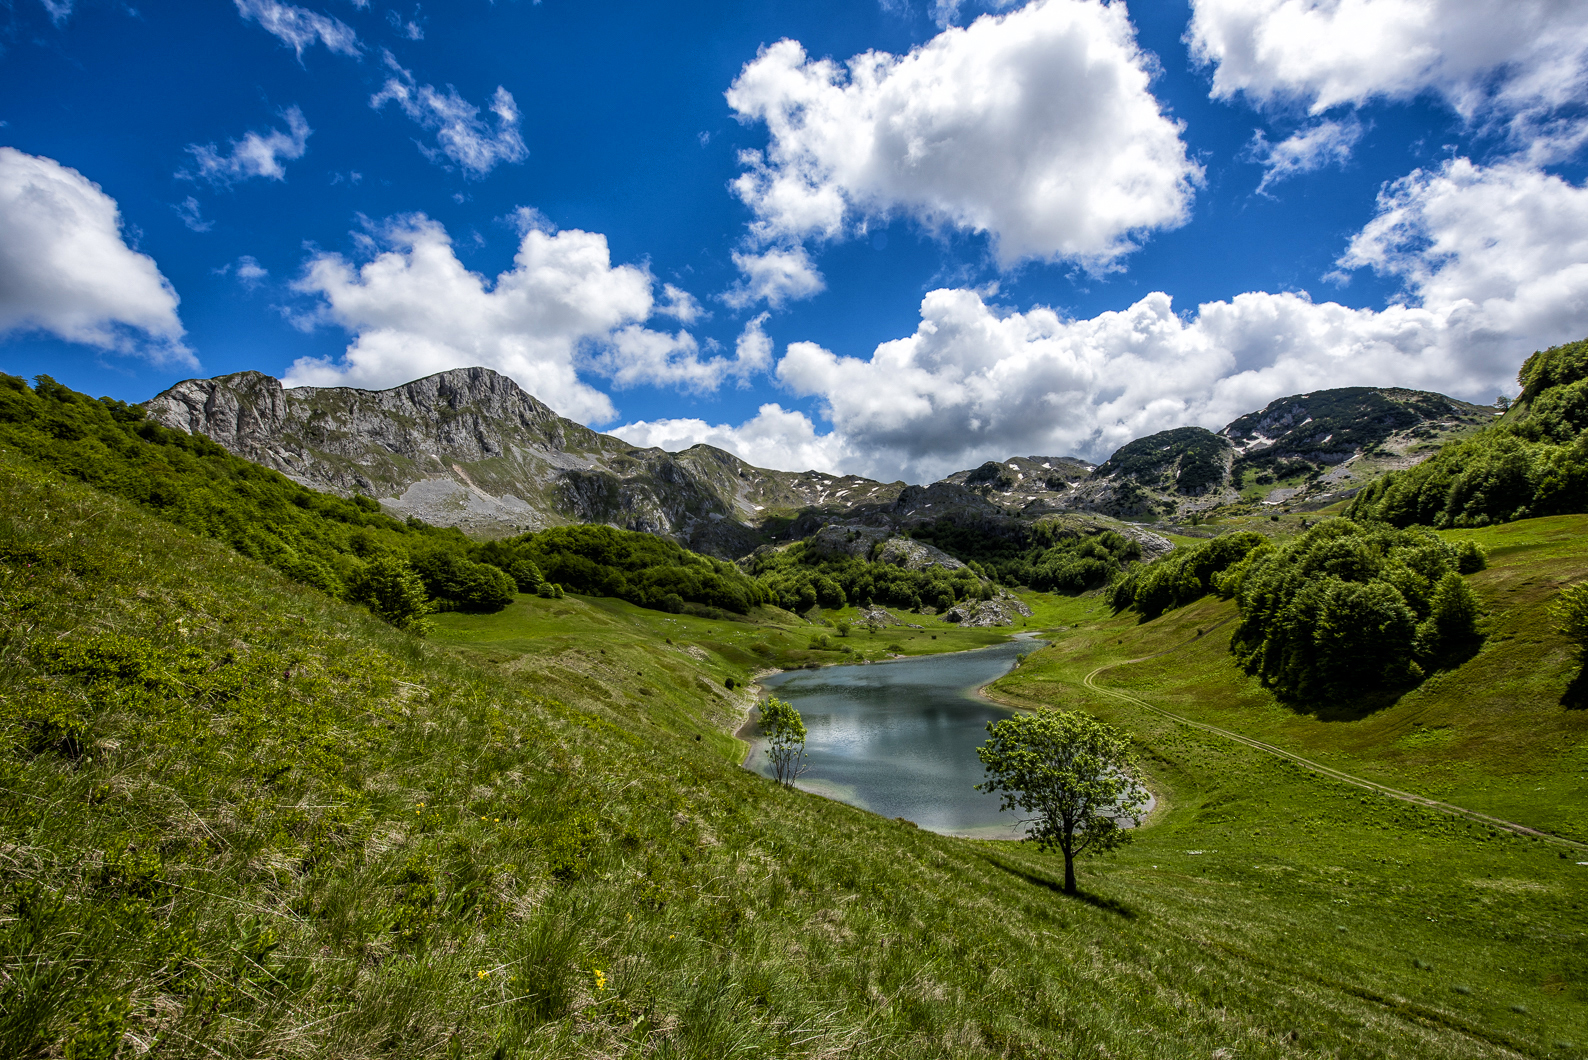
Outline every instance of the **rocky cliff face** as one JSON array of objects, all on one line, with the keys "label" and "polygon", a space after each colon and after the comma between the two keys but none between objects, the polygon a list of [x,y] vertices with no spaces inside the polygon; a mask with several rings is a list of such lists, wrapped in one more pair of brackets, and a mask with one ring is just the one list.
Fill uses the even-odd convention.
[{"label": "rocky cliff face", "polygon": [[509,379],[484,368],[453,370],[380,392],[343,388],[284,388],[276,379],[254,372],[180,383],[145,404],[151,418],[169,427],[206,435],[240,456],[273,468],[306,485],[343,494],[362,493],[377,498],[393,513],[494,536],[569,522],[609,522],[632,529],[719,543],[718,551],[738,552],[761,473],[726,452],[702,446],[677,454],[635,447],[561,417]]}]

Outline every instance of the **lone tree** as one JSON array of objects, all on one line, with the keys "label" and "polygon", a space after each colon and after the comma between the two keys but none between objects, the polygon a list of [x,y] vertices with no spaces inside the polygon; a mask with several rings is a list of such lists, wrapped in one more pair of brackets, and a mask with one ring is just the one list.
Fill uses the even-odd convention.
[{"label": "lone tree", "polygon": [[790,703],[771,697],[760,707],[761,727],[768,743],[766,753],[771,761],[776,781],[786,787],[793,787],[795,780],[806,770],[805,753],[806,729],[800,714]]},{"label": "lone tree", "polygon": [[1136,764],[1126,735],[1084,713],[1044,709],[987,724],[990,738],[977,752],[989,776],[976,790],[1002,794],[1001,811],[1018,807],[1035,815],[1027,820],[1035,826],[1028,838],[1042,849],[1058,848],[1065,857],[1065,893],[1076,894],[1074,856],[1087,851],[1102,852],[1122,846],[1130,837],[1119,822],[1127,818],[1138,826],[1147,795],[1136,779]]}]

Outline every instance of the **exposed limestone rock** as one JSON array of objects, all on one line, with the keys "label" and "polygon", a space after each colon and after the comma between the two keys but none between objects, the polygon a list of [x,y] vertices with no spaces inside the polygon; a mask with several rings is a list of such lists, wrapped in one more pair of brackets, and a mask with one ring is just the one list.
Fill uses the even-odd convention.
[{"label": "exposed limestone rock", "polygon": [[1016,616],[1028,617],[1033,613],[1029,607],[1012,596],[1002,595],[995,599],[984,601],[969,601],[959,604],[945,612],[943,621],[976,628],[1014,625]]},{"label": "exposed limestone rock", "polygon": [[939,565],[948,570],[956,570],[966,565],[962,562],[933,546],[902,537],[894,537],[885,541],[876,557],[877,562],[893,564],[909,570],[920,570]]}]

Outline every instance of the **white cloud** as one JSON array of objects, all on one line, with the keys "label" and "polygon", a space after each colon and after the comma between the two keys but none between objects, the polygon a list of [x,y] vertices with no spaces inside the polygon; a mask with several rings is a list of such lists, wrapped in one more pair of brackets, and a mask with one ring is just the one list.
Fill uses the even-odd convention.
[{"label": "white cloud", "polygon": [[1278,144],[1271,144],[1260,130],[1255,134],[1251,147],[1252,157],[1263,165],[1265,172],[1257,190],[1261,194],[1272,184],[1295,175],[1313,171],[1332,164],[1344,165],[1363,132],[1361,123],[1353,118],[1345,121],[1324,120],[1299,130]]},{"label": "white cloud", "polygon": [[433,162],[442,155],[460,166],[468,177],[482,178],[501,162],[522,162],[529,154],[519,132],[520,115],[513,97],[504,87],[498,85],[489,108],[496,118],[495,131],[480,116],[480,109],[464,99],[449,84],[444,94],[430,85],[418,86],[410,70],[403,69],[388,51],[384,59],[395,75],[370,100],[371,108],[380,109],[388,102],[395,101],[408,117],[424,128],[435,132],[438,149],[420,148]]},{"label": "white cloud", "polygon": [[746,385],[750,376],[767,371],[772,367],[774,345],[770,337],[765,334],[764,326],[771,314],[764,312],[747,322],[736,341],[736,373],[742,385]]},{"label": "white cloud", "polygon": [[186,227],[197,233],[204,233],[213,229],[215,221],[211,220],[205,220],[202,215],[202,207],[195,197],[187,196],[181,204],[175,204],[173,208]]},{"label": "white cloud", "polygon": [[288,385],[387,387],[455,367],[484,366],[502,372],[564,415],[585,421],[606,421],[615,414],[610,398],[579,378],[578,366],[585,362],[625,386],[648,382],[707,390],[733,368],[721,358],[701,364],[692,336],[662,334],[637,327],[654,312],[653,280],[645,270],[629,265],[612,266],[605,236],[576,230],[553,232],[541,227],[525,229],[512,267],[491,281],[463,267],[443,226],[421,214],[392,220],[368,242],[374,256],[358,268],[337,254],[320,254],[310,259],[296,289],[322,299],[309,323],[335,323],[355,336],[343,356],[337,360],[304,358],[294,362],[287,376]]},{"label": "white cloud", "polygon": [[747,323],[736,343],[735,357],[731,359],[720,357],[700,360],[698,344],[693,336],[683,331],[670,335],[632,324],[615,332],[588,361],[594,370],[608,377],[620,388],[644,384],[675,387],[699,393],[714,391],[728,378],[736,379],[741,386],[747,386],[751,376],[764,373],[772,367],[772,342],[761,329],[770,314],[763,313]]},{"label": "white cloud", "polygon": [[1300,102],[1317,115],[1339,105],[1358,106],[1376,98],[1404,100],[1425,92],[1437,93],[1467,119],[1489,109],[1531,127],[1569,103],[1582,103],[1588,84],[1588,6],[1577,0],[1193,0],[1193,15],[1186,35],[1195,57],[1214,66],[1212,94],[1219,99],[1244,94],[1257,105]]},{"label": "white cloud", "polygon": [[422,26],[415,20],[404,21],[402,17],[395,11],[388,11],[388,21],[398,34],[411,41],[418,41],[424,39],[424,31]]},{"label": "white cloud", "polygon": [[836,433],[818,434],[815,425],[802,412],[786,410],[776,403],[760,406],[757,416],[739,426],[713,425],[695,418],[635,422],[611,429],[609,433],[638,446],[657,447],[676,452],[698,444],[707,444],[730,452],[758,467],[791,471],[834,468],[848,463],[852,457]]},{"label": "white cloud", "polygon": [[963,0],[932,0],[930,15],[937,26],[941,29],[946,28],[957,21]]},{"label": "white cloud", "polygon": [[263,135],[249,130],[241,140],[230,140],[230,153],[220,152],[214,143],[203,145],[190,145],[187,150],[193,155],[198,169],[197,176],[217,186],[229,186],[236,182],[258,177],[281,181],[285,180],[284,160],[296,160],[304,155],[308,138],[312,133],[299,108],[294,106],[281,113],[288,125],[288,131],[272,129]]},{"label": "white cloud", "polygon": [[765,48],[738,76],[726,96],[742,122],[766,122],[771,137],[767,151],[741,155],[745,171],[731,186],[755,214],[751,235],[761,245],[846,236],[873,220],[906,215],[929,227],[986,232],[1005,265],[1024,259],[1075,260],[1097,270],[1111,266],[1148,230],[1183,224],[1200,169],[1187,158],[1178,123],[1165,116],[1149,88],[1152,60],[1138,49],[1124,5],[1085,0],[1038,0],[1002,16],[984,15],[967,28],[950,28],[904,56],[869,51],[843,63],[809,58],[799,43],[787,39]]},{"label": "white cloud", "polygon": [[1488,334],[1512,356],[1588,332],[1588,188],[1513,162],[1485,168],[1459,157],[1430,172],[1419,170],[1391,185],[1379,196],[1379,214],[1354,238],[1340,264],[1349,268],[1368,267],[1405,280],[1409,296],[1427,306],[1442,306],[1462,318],[1473,335]]},{"label": "white cloud", "polygon": [[49,15],[52,21],[57,27],[63,24],[71,15],[74,5],[74,0],[41,0],[41,4]]},{"label": "white cloud", "polygon": [[697,299],[688,292],[672,284],[664,284],[663,289],[664,302],[658,305],[654,311],[659,314],[670,316],[686,326],[709,317]]},{"label": "white cloud", "polygon": [[182,342],[184,331],[177,314],[178,296],[151,258],[130,248],[122,237],[120,212],[115,200],[77,171],[50,160],[0,146],[0,316],[0,334],[37,329],[66,340],[121,352],[140,352],[157,363],[197,364]]},{"label": "white cloud", "polygon": [[[1304,293],[1248,292],[1177,316],[1169,296],[1158,291],[1123,310],[1075,321],[1042,306],[1019,312],[996,306],[975,290],[943,289],[926,294],[915,334],[880,345],[867,358],[840,356],[812,343],[791,343],[775,370],[779,381],[796,394],[815,397],[832,430],[806,437],[783,419],[784,435],[795,451],[831,454],[823,468],[924,481],[1009,454],[1077,454],[1099,460],[1128,440],[1189,423],[1214,429],[1280,396],[1351,385],[1396,385],[1432,390],[1480,401],[1512,388],[1516,369],[1528,352],[1588,334],[1588,189],[1515,163],[1485,168],[1457,158],[1436,171],[1415,173],[1385,189],[1376,218],[1353,240],[1339,264],[1345,268],[1370,267],[1405,281],[1404,300],[1380,310],[1314,302]],[[736,428],[673,421],[644,425],[645,437],[710,441],[752,459]],[[763,454],[774,435],[763,427],[756,443]]]},{"label": "white cloud", "polygon": [[331,52],[356,57],[361,51],[356,33],[341,20],[276,0],[234,0],[239,13],[244,19],[254,21],[284,44],[293,48],[300,61],[306,48],[321,42]]},{"label": "white cloud", "polygon": [[732,256],[743,277],[721,296],[722,300],[734,308],[743,308],[764,301],[775,308],[781,308],[786,302],[808,299],[826,288],[822,276],[811,261],[803,245],[795,245],[787,248],[770,248],[759,253],[735,251]]},{"label": "white cloud", "polygon": [[242,255],[235,264],[235,275],[238,281],[248,290],[253,290],[269,277],[269,272],[252,255]]}]

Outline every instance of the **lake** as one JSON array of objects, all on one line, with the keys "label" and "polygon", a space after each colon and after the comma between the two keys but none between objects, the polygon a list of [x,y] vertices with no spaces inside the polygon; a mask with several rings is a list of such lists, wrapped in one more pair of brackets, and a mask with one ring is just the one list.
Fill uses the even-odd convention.
[{"label": "lake", "polygon": [[[987,739],[986,723],[1011,716],[1011,712],[976,696],[975,689],[1009,672],[1018,657],[1043,646],[1025,633],[1017,640],[983,649],[875,663],[789,671],[759,681],[773,695],[792,702],[807,726],[807,769],[796,786],[893,818],[902,817],[934,832],[982,838],[1019,838],[1023,833],[1018,810],[999,814],[999,797],[972,790],[985,776],[975,750]],[[770,768],[761,739],[753,738],[746,766],[769,777]]]}]

